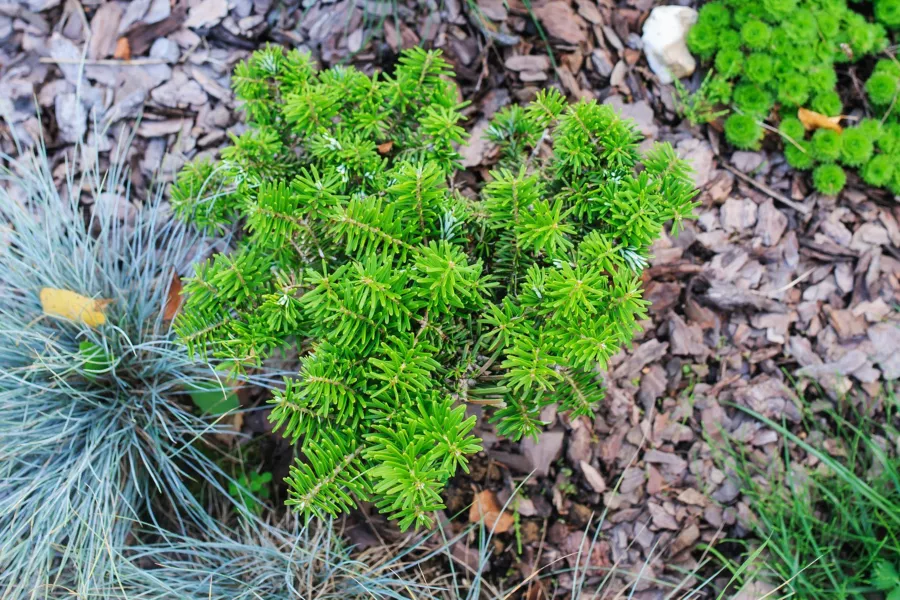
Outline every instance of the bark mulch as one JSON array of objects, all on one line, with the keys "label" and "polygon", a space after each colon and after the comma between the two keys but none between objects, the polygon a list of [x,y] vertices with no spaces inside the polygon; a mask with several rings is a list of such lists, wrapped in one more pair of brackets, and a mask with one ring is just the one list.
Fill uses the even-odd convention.
[{"label": "bark mulch", "polygon": [[[615,357],[602,377],[609,392],[595,419],[571,419],[548,408],[543,416],[550,424],[537,442],[501,442],[486,423],[481,426],[485,449],[468,477],[456,477],[449,490],[447,516],[459,514],[449,527],[465,526],[468,506],[477,498],[487,505],[502,504],[525,481],[510,507],[518,517],[502,520],[489,577],[514,584],[545,566],[574,565],[574,554],[605,512],[600,540],[589,557],[591,565],[620,569],[609,589],[619,590],[644,569],[634,598],[662,598],[665,588],[653,580],[679,580],[702,556],[698,544],[747,535],[753,508],[743,498],[734,475],[716,461],[710,443],[724,434],[765,455],[777,456],[779,435],[731,407],[738,404],[797,427],[810,401],[844,398],[851,390],[864,413],[880,414],[884,383],[900,376],[897,300],[900,296],[900,203],[853,180],[837,199],[814,194],[805,177],[792,171],[775,145],[758,152],[733,152],[725,146],[720,126],[692,127],[677,116],[672,87],[659,85],[641,53],[640,26],[655,3],[649,0],[483,0],[400,3],[372,0],[314,1],[229,0],[101,2],[85,0],[0,1],[0,103],[2,150],[12,152],[9,127],[28,145],[41,137],[33,103],[39,105],[50,151],[60,162],[82,136],[106,152],[133,126],[137,134],[129,158],[138,199],[158,172],[167,181],[187,159],[216,155],[229,136],[242,130],[229,84],[229,73],[250,51],[269,41],[309,50],[324,65],[350,62],[365,70],[389,68],[402,48],[419,44],[442,49],[456,69],[473,136],[479,136],[494,113],[507,104],[530,100],[542,86],[558,86],[572,98],[596,98],[634,119],[648,141],[668,141],[694,164],[702,204],[695,220],[680,235],[659,240],[644,278],[651,316],[631,348]],[[475,140],[464,151],[464,184],[478,185],[495,161],[494,148]],[[289,462],[290,448],[276,438],[267,443],[268,465],[279,479]],[[563,573],[547,584],[530,586],[528,598],[567,591],[573,578]],[[245,432],[266,433],[266,420],[254,412],[242,421]],[[463,562],[473,559],[472,548],[461,543],[454,553]],[[365,515],[380,535],[392,533],[374,516]],[[374,538],[357,528],[357,542]]]}]

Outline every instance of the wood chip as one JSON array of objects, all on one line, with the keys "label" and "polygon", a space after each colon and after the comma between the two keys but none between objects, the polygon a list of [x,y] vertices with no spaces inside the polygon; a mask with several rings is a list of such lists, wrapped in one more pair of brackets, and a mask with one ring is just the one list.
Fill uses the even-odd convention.
[{"label": "wood chip", "polygon": [[545,55],[514,55],[505,60],[504,65],[506,68],[514,71],[544,71],[549,69],[551,65],[549,57]]},{"label": "wood chip", "polygon": [[100,5],[90,22],[91,35],[89,40],[87,56],[91,59],[100,59],[112,56],[117,47],[119,25],[124,12],[123,4],[116,2],[108,2]]},{"label": "wood chip", "polygon": [[189,11],[187,20],[183,23],[185,28],[196,28],[209,27],[218,24],[228,13],[228,4],[227,0],[203,0],[198,4],[194,5]]},{"label": "wood chip", "polygon": [[511,528],[514,522],[514,518],[509,512],[505,512],[499,502],[495,493],[490,490],[483,490],[477,494],[469,512],[469,523],[479,523],[483,519],[485,527],[492,530],[497,534],[506,532]]},{"label": "wood chip", "polygon": [[605,480],[598,470],[587,462],[583,460],[579,462],[579,464],[585,479],[594,491],[598,493],[603,493],[607,488]]},{"label": "wood chip", "polygon": [[587,24],[582,17],[575,13],[568,1],[555,0],[534,9],[535,16],[538,18],[549,36],[574,45],[582,44],[587,42]]}]

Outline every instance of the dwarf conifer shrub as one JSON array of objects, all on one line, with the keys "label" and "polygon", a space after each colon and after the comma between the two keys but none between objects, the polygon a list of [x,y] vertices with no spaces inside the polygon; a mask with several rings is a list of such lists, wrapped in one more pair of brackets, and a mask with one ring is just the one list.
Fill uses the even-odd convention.
[{"label": "dwarf conifer shrub", "polygon": [[702,5],[697,23],[689,32],[688,45],[714,72],[698,93],[730,107],[733,112],[724,122],[725,137],[733,146],[743,149],[758,149],[766,132],[760,123],[769,119],[780,123],[786,159],[795,169],[814,170],[813,184],[821,193],[836,194],[843,188],[846,178],[843,167],[858,170],[866,183],[900,192],[900,175],[895,176],[886,164],[893,159],[894,133],[881,125],[896,122],[894,107],[900,85],[900,65],[892,58],[879,60],[864,87],[873,117],[842,131],[807,131],[795,116],[801,107],[828,116],[839,116],[844,109],[840,96],[836,91],[840,66],[883,51],[888,46],[888,30],[900,27],[900,0],[876,0],[870,13],[843,0],[715,0]]},{"label": "dwarf conifer shrub", "polygon": [[543,91],[531,105],[500,110],[488,133],[502,157],[479,197],[463,194],[452,185],[465,132],[450,69],[438,52],[406,51],[393,74],[367,75],[341,66],[318,72],[305,54],[272,47],[259,51],[235,70],[234,86],[250,127],[223,154],[220,164],[191,165],[181,173],[171,195],[177,211],[206,228],[227,228],[235,217],[243,233],[234,250],[207,261],[185,287],[188,297],[177,329],[190,348],[248,366],[283,348],[295,348],[301,355],[300,373],[273,397],[271,419],[282,432],[301,442],[303,456],[290,471],[288,504],[307,514],[332,515],[353,506],[357,499],[370,500],[404,527],[430,524],[429,513],[443,506],[440,493],[445,483],[480,447],[467,405],[489,405],[498,432],[515,440],[540,431],[540,408],[555,403],[576,415],[591,415],[604,393],[593,372],[629,340],[646,314],[640,279],[650,245],[666,223],[692,217],[694,190],[687,167],[668,145],[658,145],[641,159],[634,124],[618,117],[610,107],[587,101],[570,106],[556,90]]}]

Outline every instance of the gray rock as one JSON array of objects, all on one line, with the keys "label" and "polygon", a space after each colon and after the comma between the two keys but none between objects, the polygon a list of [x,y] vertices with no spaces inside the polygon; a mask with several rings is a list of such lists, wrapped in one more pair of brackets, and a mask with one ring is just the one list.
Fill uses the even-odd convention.
[{"label": "gray rock", "polygon": [[163,138],[156,138],[150,140],[147,145],[146,149],[141,158],[140,164],[140,168],[142,172],[149,175],[155,172],[161,166],[166,147],[166,140]]},{"label": "gray rock", "polygon": [[759,206],[758,217],[755,234],[762,242],[766,246],[774,246],[778,244],[787,228],[788,224],[788,219],[781,211],[776,208],[772,199],[767,199],[764,203]]},{"label": "gray rock", "polygon": [[647,102],[643,100],[634,103],[626,104],[620,95],[614,95],[607,98],[604,103],[612,106],[621,117],[633,119],[636,124],[638,129],[644,136],[648,140],[656,139],[660,130],[656,123],[653,110]]},{"label": "gray rock", "polygon": [[592,52],[591,57],[594,68],[601,77],[609,79],[613,70],[614,65],[608,56],[607,52],[600,48],[595,48]]},{"label": "gray rock", "polygon": [[868,329],[867,334],[876,350],[874,358],[881,368],[885,379],[892,380],[900,378],[900,327],[895,323],[887,322],[874,325]]},{"label": "gray rock", "polygon": [[727,478],[719,488],[711,496],[712,499],[722,504],[731,504],[740,494],[739,488],[732,478]]},{"label": "gray rock", "polygon": [[720,207],[720,218],[722,226],[726,231],[735,232],[742,232],[749,233],[751,228],[757,223],[757,207],[756,203],[749,199],[744,199],[730,198]]},{"label": "gray rock", "polygon": [[141,137],[150,138],[163,137],[170,134],[176,133],[182,130],[184,123],[184,119],[169,119],[152,121],[145,119],[141,123],[137,130],[137,135]]},{"label": "gray rock", "polygon": [[507,58],[504,64],[506,68],[515,71],[544,71],[550,68],[550,61],[548,56],[544,55],[517,55]]},{"label": "gray rock", "polygon": [[253,8],[253,4],[252,0],[235,0],[232,4],[233,8],[232,10],[234,15],[239,19],[248,17],[251,13]]},{"label": "gray rock", "polygon": [[183,26],[187,28],[197,28],[210,27],[219,23],[228,13],[228,4],[227,0],[203,0],[198,4],[194,5],[188,12],[188,17]]},{"label": "gray rock", "polygon": [[97,198],[94,207],[94,211],[104,213],[124,221],[129,224],[133,223],[135,217],[137,213],[137,207],[128,200],[124,195],[108,192],[103,192]]},{"label": "gray rock", "polygon": [[193,79],[201,86],[206,93],[219,100],[230,99],[231,93],[229,89],[214,79],[214,74],[203,67],[193,67],[189,70]]},{"label": "gray rock", "polygon": [[[41,107],[48,107],[54,105],[56,97],[61,94],[74,91],[76,89],[71,84],[64,79],[56,79],[42,86],[38,95],[38,101]],[[4,86],[0,85],[0,89]]]}]

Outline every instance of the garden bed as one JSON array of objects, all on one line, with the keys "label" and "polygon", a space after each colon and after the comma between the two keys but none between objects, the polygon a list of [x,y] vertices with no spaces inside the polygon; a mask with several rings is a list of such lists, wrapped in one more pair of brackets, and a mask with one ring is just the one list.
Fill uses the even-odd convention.
[{"label": "garden bed", "polygon": [[[678,235],[663,234],[642,277],[650,314],[631,347],[613,357],[602,374],[607,394],[594,418],[573,418],[548,406],[540,416],[548,424],[537,440],[501,440],[478,406],[469,408],[484,449],[472,461],[470,474],[459,473],[448,483],[439,520],[452,536],[504,505],[512,519],[498,519],[486,564],[477,527],[452,546],[449,554],[464,568],[484,571],[485,591],[505,589],[535,599],[598,586],[636,598],[680,597],[709,578],[715,581],[701,592],[712,597],[734,577],[721,564],[742,564],[760,538],[753,525],[761,492],[752,488],[749,465],[784,464],[786,438],[793,443],[792,464],[814,472],[823,458],[786,436],[792,434],[839,460],[848,457],[847,434],[834,414],[853,423],[874,422],[880,429],[864,429],[896,466],[898,449],[896,400],[891,387],[900,373],[897,300],[900,295],[900,205],[886,190],[873,190],[853,174],[837,198],[813,192],[808,175],[790,169],[777,142],[769,140],[757,151],[735,151],[726,144],[720,122],[695,127],[679,116],[674,87],[660,84],[641,53],[640,28],[655,3],[648,1],[450,2],[394,5],[386,2],[263,2],[237,1],[98,3],[35,1],[0,7],[0,102],[9,115],[1,127],[3,150],[12,154],[11,128],[26,146],[39,142],[42,123],[51,164],[58,170],[82,136],[105,160],[121,133],[135,128],[128,158],[133,204],[146,201],[152,180],[170,181],[186,162],[217,154],[244,127],[229,82],[234,65],[268,42],[308,50],[323,67],[348,63],[367,73],[393,70],[402,49],[418,45],[440,49],[456,73],[472,143],[461,151],[464,170],[454,182],[462,195],[476,195],[499,158],[497,148],[480,137],[503,106],[531,101],[542,87],[555,86],[571,99],[596,99],[634,120],[646,142],[668,142],[693,165],[700,207]],[[278,520],[283,515],[284,485],[296,449],[267,421],[269,392],[251,388],[240,393],[245,412],[226,421],[244,436],[230,450],[242,459],[233,476],[272,473],[263,517]],[[419,534],[402,533],[368,504],[344,517],[343,532],[359,548],[412,542]],[[762,575],[741,580],[743,598],[762,597],[775,587]],[[844,112],[862,115],[866,109],[860,94],[847,93]],[[843,67],[840,81],[853,81],[856,67]],[[700,70],[686,82],[693,90],[700,86]],[[579,577],[586,564],[598,570]],[[126,218],[133,206],[117,207]],[[34,98],[43,113],[34,117]]]}]

